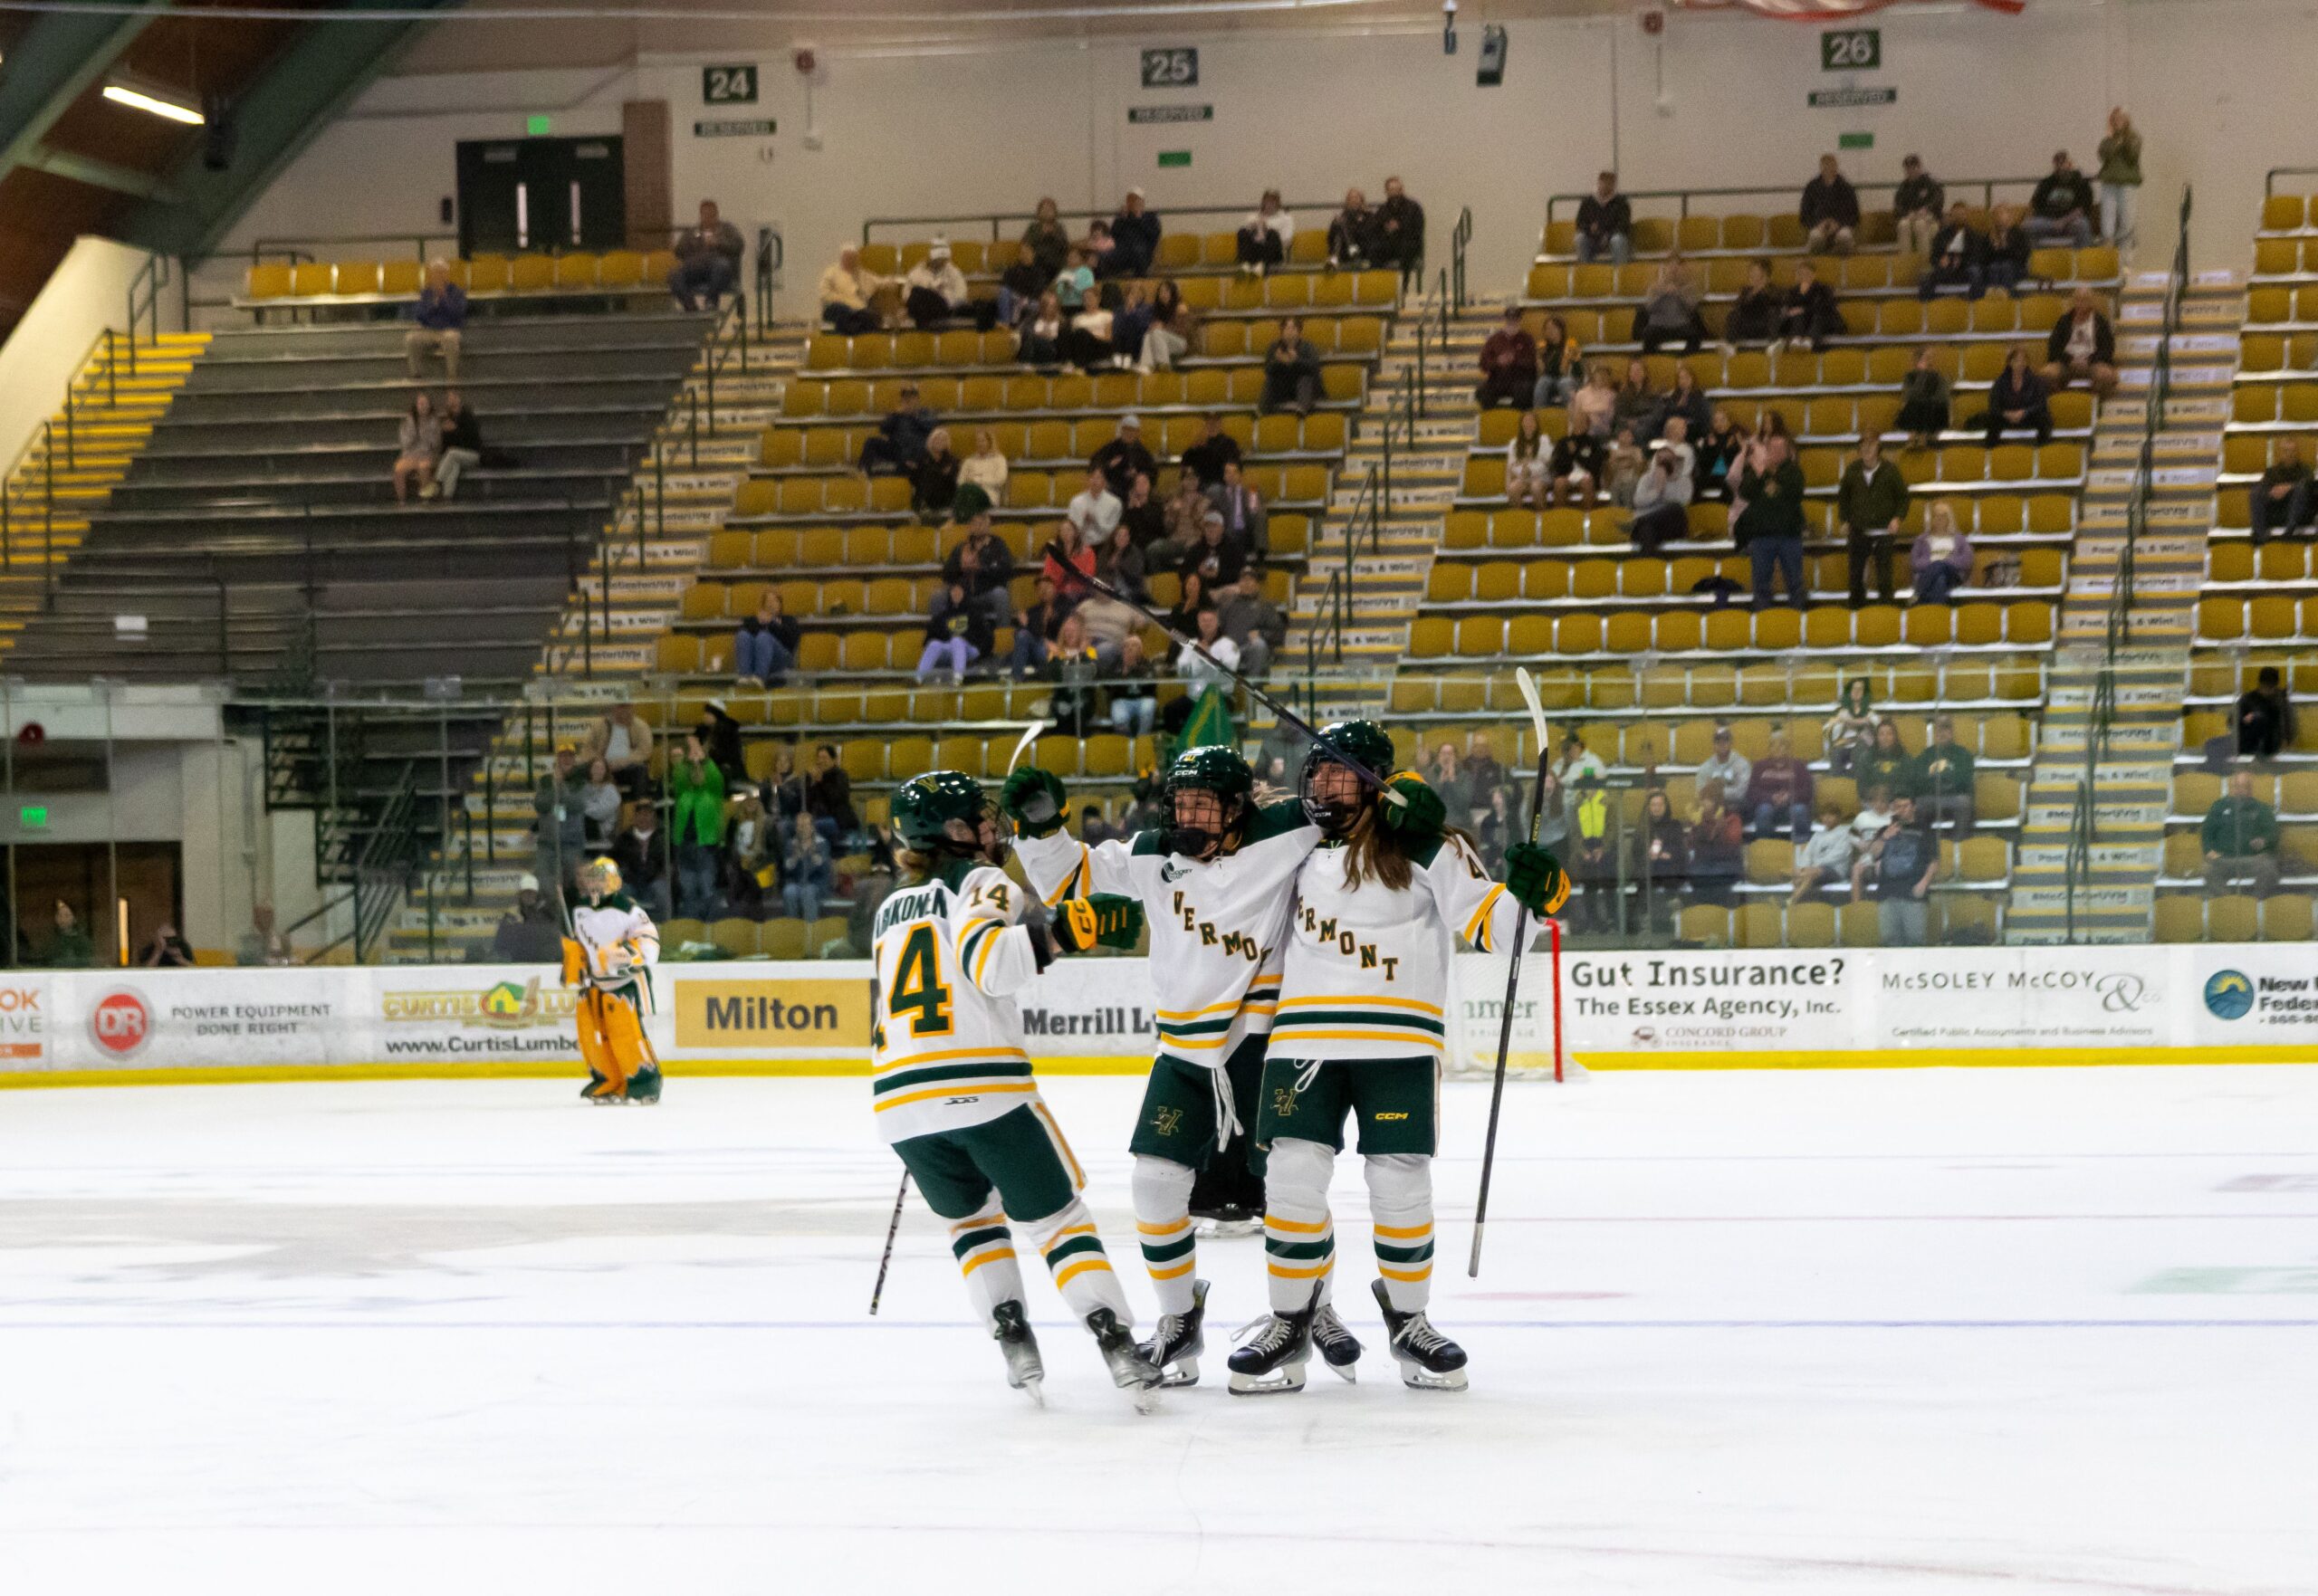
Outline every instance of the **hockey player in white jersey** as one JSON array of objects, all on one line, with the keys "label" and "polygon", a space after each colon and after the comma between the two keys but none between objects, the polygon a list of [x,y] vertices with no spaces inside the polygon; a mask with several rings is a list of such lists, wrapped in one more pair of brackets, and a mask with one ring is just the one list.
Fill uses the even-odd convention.
[{"label": "hockey player in white jersey", "polygon": [[[1439,801],[1407,775],[1390,780],[1411,802],[1393,817],[1340,755],[1386,770],[1394,755],[1389,735],[1371,722],[1353,722],[1325,728],[1303,766],[1301,800],[1327,840],[1307,857],[1298,876],[1282,986],[1264,1072],[1257,1142],[1266,1152],[1266,1254],[1273,1316],[1230,1359],[1232,1391],[1246,1393],[1301,1389],[1317,1287],[1332,1275],[1336,1248],[1327,1191],[1347,1113],[1354,1115],[1371,1202],[1378,1278],[1373,1285],[1405,1383],[1420,1389],[1464,1390],[1466,1354],[1427,1318],[1434,1239],[1431,1163],[1436,1151],[1440,1067],[1446,1037],[1448,960],[1459,938],[1483,951],[1507,951],[1520,907],[1547,915],[1566,900],[1567,884],[1551,853],[1523,842],[1508,848],[1506,884],[1493,881],[1462,831],[1441,825]],[[1427,808],[1437,830],[1418,830],[1413,817]]]},{"label": "hockey player in white jersey", "polygon": [[[1149,964],[1157,1000],[1158,1048],[1132,1138],[1134,1199],[1143,1255],[1162,1313],[1145,1352],[1175,1386],[1197,1382],[1208,1285],[1196,1277],[1196,1240],[1190,1209],[1197,1177],[1249,1167],[1262,1059],[1279,987],[1292,882],[1321,833],[1293,798],[1257,804],[1252,770],[1236,748],[1209,746],[1184,750],[1169,766],[1161,793],[1166,826],[1089,847],[1068,836],[1067,792],[1058,778],[1029,766],[1009,777],[1001,799],[1017,828],[1016,851],[1033,886],[1050,905],[1089,894],[1123,894],[1142,903],[1150,930]],[[1327,1361],[1348,1381],[1362,1350],[1323,1297],[1312,1330]]]},{"label": "hockey player in white jersey", "polygon": [[661,1075],[642,1024],[655,1006],[650,970],[659,956],[659,934],[646,909],[624,894],[618,865],[606,856],[584,863],[576,877],[583,900],[572,910],[563,948],[563,983],[583,988],[576,1017],[580,1047],[592,1076],[580,1095],[596,1104],[655,1104],[661,1094]]},{"label": "hockey player in white jersey", "polygon": [[1146,1404],[1161,1376],[1134,1343],[1132,1314],[1080,1193],[1085,1177],[1038,1090],[1013,996],[1050,962],[1054,951],[1133,945],[1141,934],[1141,907],[1121,897],[1084,900],[1049,932],[1020,920],[1023,894],[1001,868],[1006,854],[997,816],[978,781],[958,771],[935,771],[912,779],[893,793],[892,816],[910,878],[881,904],[875,919],[872,1090],[875,1118],[934,1211],[950,1223],[951,1244],[972,1296],[1007,1361],[1009,1382],[1038,1399],[1044,1371],[1029,1322],[1009,1219],[1019,1224],[1044,1259],[1060,1293],[1092,1333],[1116,1384]]}]

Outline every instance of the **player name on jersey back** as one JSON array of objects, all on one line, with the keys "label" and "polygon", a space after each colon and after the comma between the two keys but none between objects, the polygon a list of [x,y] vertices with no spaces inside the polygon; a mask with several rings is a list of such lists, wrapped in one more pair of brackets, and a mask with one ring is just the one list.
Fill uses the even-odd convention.
[{"label": "player name on jersey back", "polygon": [[996,868],[957,862],[940,877],[901,888],[881,904],[875,920],[872,1059],[872,1105],[880,1132],[890,1142],[968,1127],[1003,1115],[1038,1096],[1013,993],[1035,976],[1036,964],[1025,932],[1016,924],[1020,890]]}]

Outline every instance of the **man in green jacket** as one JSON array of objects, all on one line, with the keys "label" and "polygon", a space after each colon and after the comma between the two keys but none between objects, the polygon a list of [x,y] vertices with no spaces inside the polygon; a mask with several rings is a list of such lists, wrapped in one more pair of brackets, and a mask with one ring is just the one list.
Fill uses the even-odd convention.
[{"label": "man in green jacket", "polygon": [[1913,760],[1912,775],[1917,815],[1927,826],[1936,828],[1944,821],[1953,822],[1958,841],[1971,836],[1975,822],[1975,756],[1957,741],[1952,716],[1943,712],[1932,718],[1930,741]]},{"label": "man in green jacket", "polygon": [[92,969],[97,963],[96,950],[91,934],[81,924],[69,904],[59,899],[54,915],[55,933],[46,949],[46,962],[51,969]]},{"label": "man in green jacket", "polygon": [[2275,893],[2279,884],[2278,827],[2274,808],[2254,797],[2252,774],[2241,770],[2229,778],[2227,792],[2211,806],[2201,826],[2201,843],[2205,856],[2208,896],[2223,894],[2235,877],[2251,877],[2257,897]]},{"label": "man in green jacket", "polygon": [[1881,455],[1881,437],[1872,431],[1862,434],[1856,458],[1848,464],[1840,480],[1836,499],[1837,519],[1844,535],[1850,567],[1849,601],[1854,610],[1865,605],[1868,572],[1872,561],[1880,599],[1886,604],[1893,601],[1892,559],[1897,529],[1910,504],[1910,490],[1899,468]]},{"label": "man in green jacket", "polygon": [[1751,563],[1755,608],[1767,608],[1772,603],[1776,577],[1785,579],[1789,602],[1799,609],[1808,605],[1803,570],[1805,476],[1787,438],[1774,435],[1750,445],[1750,455],[1740,477],[1738,493],[1746,504],[1734,529],[1735,540],[1748,551]]},{"label": "man in green jacket", "polygon": [[677,873],[675,909],[679,917],[712,920],[718,906],[718,872],[724,826],[724,776],[707,756],[697,734],[687,735],[684,753],[670,764],[666,781],[673,802],[672,833]]}]

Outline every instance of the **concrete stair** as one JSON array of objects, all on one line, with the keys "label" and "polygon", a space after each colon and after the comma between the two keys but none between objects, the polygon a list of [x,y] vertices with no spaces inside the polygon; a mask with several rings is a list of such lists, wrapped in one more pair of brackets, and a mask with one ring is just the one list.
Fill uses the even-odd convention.
[{"label": "concrete stair", "polygon": [[[2045,711],[2014,871],[2005,935],[2014,944],[2149,941],[2197,599],[2206,567],[2206,540],[2214,521],[2217,472],[2246,304],[2242,282],[2225,274],[2199,274],[2184,291],[2170,337],[2163,327],[2166,273],[2149,272],[2129,279],[2118,313],[2121,387],[2099,417],[2062,609]],[[2150,449],[2146,507],[2120,635],[2112,636],[2132,507],[2143,486],[2141,459],[2160,337],[2168,337],[2172,362],[2169,397]],[[2082,793],[2091,797],[2091,838],[2083,870],[2071,891],[2070,859]],[[2104,709],[2110,723],[2101,748],[2089,748]]]}]

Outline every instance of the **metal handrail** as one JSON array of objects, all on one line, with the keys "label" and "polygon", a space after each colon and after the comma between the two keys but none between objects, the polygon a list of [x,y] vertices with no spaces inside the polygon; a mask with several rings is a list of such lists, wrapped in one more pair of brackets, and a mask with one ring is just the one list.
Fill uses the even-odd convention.
[{"label": "metal handrail", "polygon": [[[936,227],[953,229],[962,225],[988,227],[990,242],[1001,241],[1008,225],[1036,221],[1037,211],[1025,212],[970,213],[946,215],[868,218],[862,223],[860,241],[864,245],[874,242],[874,228]],[[1169,219],[1250,215],[1252,207],[1244,201],[1229,205],[1168,206],[1162,215],[1163,224]],[[1284,211],[1313,213],[1332,216],[1342,207],[1342,197],[1327,201],[1283,203]],[[1068,216],[1108,222],[1117,212],[1089,207],[1058,211],[1058,219],[1068,227]],[[915,235],[897,242],[916,242]]]},{"label": "metal handrail", "polygon": [[[1693,199],[1719,199],[1750,196],[1796,196],[1801,190],[1797,185],[1777,185],[1618,191],[1632,205],[1642,201],[1675,201],[1677,220],[1690,216]],[[1974,177],[1939,180],[1951,203],[1960,189],[1979,188],[1984,208],[1993,205],[1997,187],[2033,189],[2044,175],[2021,177]],[[1557,209],[1566,205],[1573,210],[1593,194],[1589,191],[1553,195],[1547,198],[1547,225],[1557,219]],[[1854,188],[1896,186],[1896,180],[1854,180]]]},{"label": "metal handrail", "polygon": [[2264,192],[2265,199],[2275,194],[2276,182],[2280,177],[2318,177],[2318,167],[2300,166],[2272,167],[2265,173]]},{"label": "metal handrail", "polygon": [[1468,248],[1472,232],[1472,213],[1469,206],[1461,208],[1460,217],[1451,234],[1451,264],[1454,310],[1461,313],[1468,303],[1467,282],[1467,261]]}]

